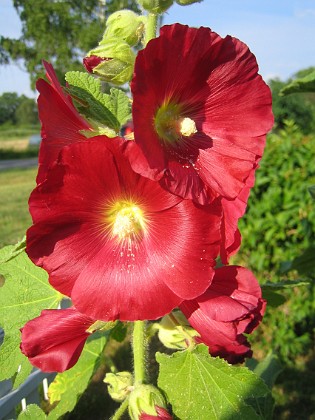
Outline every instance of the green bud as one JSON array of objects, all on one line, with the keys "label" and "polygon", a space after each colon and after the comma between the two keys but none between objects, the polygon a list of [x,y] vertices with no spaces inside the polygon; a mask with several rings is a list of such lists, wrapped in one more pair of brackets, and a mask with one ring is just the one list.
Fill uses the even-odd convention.
[{"label": "green bud", "polygon": [[83,61],[85,66],[88,71],[99,76],[104,80],[111,83],[119,85],[123,84],[131,80],[133,73],[135,59],[135,55],[130,46],[125,41],[112,39],[104,41],[97,47],[89,52]]},{"label": "green bud", "polygon": [[107,373],[103,381],[108,385],[108,391],[113,400],[120,402],[124,401],[127,396],[130,392],[133,382],[132,373],[124,371],[116,374],[112,373]]},{"label": "green bud", "polygon": [[106,29],[104,33],[103,38],[100,44],[107,41],[108,38],[117,38],[123,40],[131,46],[138,44],[144,32],[145,27],[144,23],[146,19],[144,16],[140,16],[130,10],[122,10],[116,12],[109,16],[106,23]]},{"label": "green bud", "polygon": [[156,406],[166,408],[166,402],[163,396],[159,390],[155,387],[151,385],[139,385],[130,393],[129,400],[129,414],[132,420],[138,420],[142,412],[150,415],[157,416]]},{"label": "green bud", "polygon": [[180,5],[184,6],[189,5],[195,3],[201,2],[204,0],[176,0],[176,2]]},{"label": "green bud", "polygon": [[[193,341],[193,337],[199,334],[190,326],[188,321],[182,312],[177,311],[173,313],[173,317],[166,316],[162,318],[162,319],[158,325],[158,337],[165,347],[173,349],[185,349],[189,347]],[[176,320],[176,323],[173,321]]]},{"label": "green bud", "polygon": [[160,14],[166,11],[172,5],[174,0],[138,0],[138,3],[146,10],[151,13],[156,14]]}]

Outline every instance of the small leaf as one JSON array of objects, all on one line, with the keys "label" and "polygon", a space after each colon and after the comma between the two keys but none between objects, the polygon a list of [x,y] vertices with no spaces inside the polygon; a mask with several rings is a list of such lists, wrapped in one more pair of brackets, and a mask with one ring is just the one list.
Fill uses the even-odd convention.
[{"label": "small leaf", "polygon": [[111,332],[111,338],[119,342],[121,342],[125,339],[127,332],[127,324],[126,324],[122,322],[118,322]]},{"label": "small leaf", "polygon": [[219,419],[252,420],[260,418],[252,407],[244,401],[249,398],[265,396],[270,392],[263,381],[245,367],[231,366],[221,358],[213,358],[209,355],[207,346],[199,345],[192,351],[175,352],[171,357],[157,352],[156,358],[160,366],[160,372],[158,380],[158,385],[166,394],[176,416],[183,420],[197,419],[204,420]]},{"label": "small leaf", "polygon": [[100,80],[87,73],[74,71],[66,73],[66,80],[69,85],[68,89],[72,97],[77,100],[79,111],[85,115],[89,119],[93,120],[94,125],[96,120],[100,128],[97,130],[101,130],[101,127],[108,127],[112,129],[118,134],[121,127],[124,123],[131,119],[130,100],[123,91],[113,88],[110,91],[110,95],[101,92],[101,84]]},{"label": "small leaf", "polygon": [[[57,308],[62,295],[51,287],[48,281],[48,276],[46,272],[32,263],[24,251],[13,258],[15,259],[8,259],[0,264],[0,273],[5,277],[5,282],[1,289],[0,298],[0,324],[5,333],[4,341],[0,348],[0,361],[1,367],[0,376],[0,380],[11,378],[17,372],[15,379],[14,386],[18,386],[27,377],[30,372],[32,367],[29,363],[27,358],[22,354],[19,347],[20,343],[20,329],[27,321],[40,315],[41,310],[48,308]],[[9,246],[0,250],[0,261],[4,261],[6,257],[14,253],[15,246]]]},{"label": "small leaf", "polygon": [[[283,369],[282,365],[277,357],[274,353],[270,352],[265,359],[258,363],[255,359],[247,359],[246,365],[257,375],[264,381],[269,388],[271,390],[279,374]],[[271,420],[273,417],[274,404],[274,400],[271,394],[266,395],[268,396],[252,399],[248,400],[255,408],[256,406],[256,411],[260,412],[263,418],[267,420]]]},{"label": "small leaf", "polygon": [[287,298],[279,293],[273,291],[269,289],[262,289],[262,296],[267,302],[268,307],[273,307],[275,308],[281,305],[286,302]]},{"label": "small leaf", "polygon": [[315,71],[314,71],[302,78],[296,79],[284,87],[280,92],[280,96],[286,95],[294,93],[309,92],[315,92]]},{"label": "small leaf", "polygon": [[25,250],[26,246],[26,236],[24,236],[23,239],[16,244],[11,247],[1,254],[0,259],[0,264],[7,262],[14,258]]},{"label": "small leaf", "polygon": [[304,275],[315,275],[315,246],[311,246],[303,252],[303,254],[293,260],[291,265],[291,269],[293,269],[297,270],[299,274]]},{"label": "small leaf", "polygon": [[313,199],[315,200],[315,185],[312,185],[312,186],[308,188],[310,194]]},{"label": "small leaf", "polygon": [[33,404],[29,405],[28,405],[25,410],[20,413],[18,417],[18,420],[44,420],[46,419],[46,415],[45,414],[37,405]]},{"label": "small leaf", "polygon": [[76,365],[69,370],[58,374],[53,382],[50,384],[48,393],[49,395],[50,405],[59,400],[58,405],[50,412],[48,418],[51,419],[57,419],[62,415],[73,410],[76,404],[78,399],[87,387],[92,376],[99,364],[100,360],[106,341],[106,336],[94,333],[86,344],[80,357]]}]

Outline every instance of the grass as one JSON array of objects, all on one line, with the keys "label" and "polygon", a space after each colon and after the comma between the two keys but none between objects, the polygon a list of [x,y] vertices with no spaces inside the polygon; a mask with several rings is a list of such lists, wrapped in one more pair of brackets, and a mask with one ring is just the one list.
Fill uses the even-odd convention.
[{"label": "grass", "polygon": [[4,160],[9,159],[15,159],[32,157],[36,157],[38,154],[38,146],[29,146],[29,139],[31,135],[35,133],[38,134],[40,130],[39,128],[33,129],[30,128],[28,132],[26,129],[22,129],[8,130],[0,130],[0,159]]},{"label": "grass", "polygon": [[23,236],[26,230],[31,224],[31,218],[28,211],[28,198],[30,193],[35,186],[36,168],[31,168],[29,169],[14,169],[0,172],[0,195],[1,199],[0,204],[0,247],[18,242]]}]

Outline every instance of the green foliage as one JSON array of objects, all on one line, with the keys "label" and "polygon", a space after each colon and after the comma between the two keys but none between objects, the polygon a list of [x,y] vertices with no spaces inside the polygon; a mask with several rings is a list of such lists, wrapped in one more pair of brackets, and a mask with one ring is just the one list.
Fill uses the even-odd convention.
[{"label": "green foliage", "polygon": [[[278,133],[269,136],[264,156],[256,175],[256,184],[250,195],[248,210],[244,218],[240,220],[239,225],[243,239],[241,249],[233,262],[252,268],[261,283],[278,283],[283,281],[284,274],[281,270],[284,262],[293,260],[298,257],[315,243],[315,210],[314,201],[309,193],[308,188],[315,183],[315,142],[314,136],[303,136],[293,123],[287,122],[286,128]],[[285,297],[279,296],[279,289],[264,286],[264,296],[270,300],[271,305],[267,305],[267,311],[264,321],[251,341],[260,343],[259,347],[264,348],[266,352],[271,348],[280,354],[281,358],[287,362],[293,362],[298,354],[306,354],[312,346],[312,330],[315,325],[314,308],[314,283],[284,290],[280,293]],[[297,274],[293,272],[286,274],[289,280],[298,280]],[[273,310],[271,306],[284,305]]]},{"label": "green foliage", "polygon": [[98,335],[94,334],[91,338],[85,345],[79,360],[74,367],[69,370],[62,373],[59,373],[49,387],[49,399],[51,404],[57,401],[59,401],[58,405],[50,412],[48,418],[51,419],[57,419],[62,415],[73,410],[79,397],[86,388],[93,374],[98,367],[103,350],[106,343],[106,339],[105,335]]},{"label": "green foliage", "polygon": [[4,92],[0,97],[0,125],[7,124],[31,125],[38,124],[38,116],[36,103],[34,99],[29,98],[24,95],[18,96],[18,94],[14,92]]},{"label": "green foliage", "polygon": [[78,100],[78,108],[90,121],[94,121],[97,126],[101,125],[114,130],[114,135],[117,135],[122,125],[131,118],[131,111],[130,100],[123,91],[114,88],[110,89],[110,94],[108,94],[101,92],[101,84],[100,80],[95,78],[89,74],[81,72],[68,72],[66,75],[66,80],[70,85],[69,90],[72,96]]},{"label": "green foliage", "polygon": [[61,300],[62,295],[51,287],[48,281],[48,276],[46,272],[32,263],[24,252],[16,253],[16,247],[12,246],[8,246],[0,250],[0,273],[5,279],[4,284],[1,289],[0,298],[0,324],[5,333],[4,341],[0,349],[0,361],[1,367],[0,380],[8,379],[16,375],[14,382],[16,387],[24,381],[30,372],[31,368],[27,358],[20,351],[20,330],[27,321],[38,316],[43,309],[50,308],[56,308]]},{"label": "green foliage", "polygon": [[47,59],[53,63],[59,76],[63,76],[68,70],[78,70],[82,69],[81,61],[86,52],[96,46],[105,27],[105,22],[108,16],[115,11],[124,8],[139,11],[137,4],[134,0],[108,0],[104,3],[97,0],[69,0],[65,1],[39,0],[14,0],[13,2],[22,23],[22,36],[18,39],[13,39],[2,37],[0,41],[0,51],[2,59],[8,61],[8,55],[12,61],[25,60],[26,68],[30,75],[33,87],[37,78],[43,75],[42,60]]},{"label": "green foliage", "polygon": [[[305,135],[313,132],[315,128],[315,99],[314,95],[306,93],[295,95],[283,96],[282,94],[287,88],[287,84],[291,82],[291,85],[296,86],[297,81],[295,79],[284,82],[278,79],[268,81],[272,92],[273,110],[275,118],[275,128],[281,129],[285,127],[285,120],[293,120],[299,128]],[[289,91],[293,92],[296,88],[289,88]]]},{"label": "green foliage", "polygon": [[220,358],[210,358],[207,346],[199,345],[192,351],[175,352],[172,356],[157,353],[156,357],[160,367],[158,382],[159,387],[164,391],[176,416],[182,420],[197,419],[231,419],[250,420],[261,418],[250,405],[245,402],[250,398],[269,395],[269,390],[262,380],[246,368],[232,366]]},{"label": "green foliage", "polygon": [[46,418],[46,416],[42,410],[36,405],[34,404],[30,404],[32,405],[27,405],[26,409],[19,414],[18,419],[19,420],[35,420],[33,419],[41,420],[45,420]]},{"label": "green foliage", "polygon": [[315,92],[315,70],[312,71],[312,72],[304,76],[305,77],[295,79],[282,89],[280,92],[281,95],[286,95],[294,93],[309,92]]}]

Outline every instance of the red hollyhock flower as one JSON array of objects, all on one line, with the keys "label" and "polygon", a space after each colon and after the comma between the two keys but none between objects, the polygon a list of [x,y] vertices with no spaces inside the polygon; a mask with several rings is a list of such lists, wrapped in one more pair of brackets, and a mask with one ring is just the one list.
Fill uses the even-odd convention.
[{"label": "red hollyhock flower", "polygon": [[258,73],[258,68],[255,57],[244,43],[230,36],[223,38],[208,28],[192,28],[178,24],[168,26],[164,26],[159,37],[150,41],[144,50],[140,51],[136,59],[134,77],[131,84],[133,96],[133,116],[135,140],[148,162],[149,167],[137,159],[133,163],[134,170],[159,181],[164,188],[182,197],[191,199],[202,204],[208,203],[219,195],[232,199],[236,198],[243,188],[247,179],[263,152],[266,134],[273,125],[270,90]]},{"label": "red hollyhock flower", "polygon": [[141,413],[139,420],[172,420],[173,417],[170,414],[167,410],[161,407],[157,406],[155,406],[155,407],[157,414],[156,416],[147,414],[145,413]]},{"label": "red hollyhock flower", "polygon": [[209,348],[209,352],[214,356],[221,356],[231,363],[243,362],[245,357],[251,357],[252,353],[250,346],[243,333],[251,333],[258,325],[261,320],[265,310],[266,303],[261,297],[261,290],[257,281],[251,272],[243,267],[233,266],[226,266],[216,270],[212,283],[208,289],[204,294],[193,300],[184,302],[179,306],[193,328],[201,335],[195,341],[205,343]]},{"label": "red hollyhock flower", "polygon": [[73,104],[70,96],[64,93],[51,64],[44,61],[44,65],[46,70],[46,75],[50,82],[49,83],[43,79],[39,79],[35,85],[40,94],[38,98],[38,104],[39,116],[42,126],[41,134],[42,138],[39,154],[39,168],[37,178],[37,183],[44,181],[48,167],[52,162],[56,161],[59,153],[62,147],[72,143],[85,141],[86,137],[79,130],[89,130],[90,126],[81,116],[77,111]]},{"label": "red hollyhock flower", "polygon": [[27,253],[34,263],[44,268],[49,274],[50,283],[63,294],[70,296],[78,310],[95,319],[106,320],[120,319],[124,320],[155,319],[168,313],[185,299],[193,299],[205,291],[210,284],[214,273],[213,267],[220,248],[220,233],[221,207],[214,205],[200,209],[190,201],[181,199],[165,190],[158,183],[136,174],[131,168],[128,160],[122,152],[127,143],[120,138],[110,139],[103,137],[65,147],[61,151],[58,162],[48,171],[46,181],[38,186],[31,195],[29,203],[34,225],[27,231]]},{"label": "red hollyhock flower", "polygon": [[89,317],[82,314],[72,307],[72,308],[56,310],[43,310],[40,316],[27,322],[25,326],[21,329],[22,335],[20,348],[23,354],[25,354],[33,365],[46,372],[62,372],[74,366],[79,358],[84,346],[85,342],[90,334],[87,330],[92,326],[95,321]]}]

